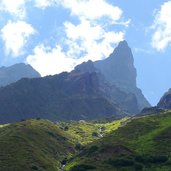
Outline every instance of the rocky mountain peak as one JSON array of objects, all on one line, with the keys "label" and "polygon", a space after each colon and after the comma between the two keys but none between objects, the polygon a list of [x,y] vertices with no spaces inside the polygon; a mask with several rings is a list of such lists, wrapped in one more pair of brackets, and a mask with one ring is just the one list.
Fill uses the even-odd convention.
[{"label": "rocky mountain peak", "polygon": [[130,87],[136,87],[136,70],[134,66],[134,61],[133,57],[132,52],[126,41],[123,41],[119,43],[119,44],[114,50],[112,54],[109,57],[102,61],[99,61],[95,62],[95,66],[99,69],[101,70],[101,71],[110,82],[117,84],[119,83],[120,84],[125,85],[125,84]]},{"label": "rocky mountain peak", "polygon": [[11,66],[6,67],[4,66],[0,68],[0,86],[5,86],[12,83],[17,81],[21,79],[22,78],[31,78],[40,77],[40,75],[31,65],[23,63],[18,63],[16,64],[15,64]]}]

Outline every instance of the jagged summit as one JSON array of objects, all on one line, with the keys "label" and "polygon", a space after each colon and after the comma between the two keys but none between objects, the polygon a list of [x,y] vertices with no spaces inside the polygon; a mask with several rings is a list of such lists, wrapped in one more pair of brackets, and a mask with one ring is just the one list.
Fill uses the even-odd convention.
[{"label": "jagged summit", "polygon": [[117,57],[117,60],[122,62],[123,63],[129,62],[129,64],[130,62],[133,66],[134,60],[131,49],[128,45],[127,41],[123,40],[125,41],[121,41],[118,45],[114,50],[114,51],[110,56],[111,59],[112,57],[116,59]]},{"label": "jagged summit", "polygon": [[118,47],[123,46],[124,47],[128,47],[128,44],[126,40],[122,40],[124,41],[120,41],[118,45]]},{"label": "jagged summit", "polygon": [[136,76],[137,76],[135,67],[134,66],[134,61],[133,57],[132,52],[126,41],[121,41],[117,47],[116,47],[111,55],[103,61],[99,61],[95,62],[95,66],[99,69],[100,69],[107,79],[116,84],[126,84],[127,86],[134,87],[132,86],[136,87]]},{"label": "jagged summit", "polygon": [[121,41],[110,56],[104,60],[98,61],[94,63],[95,67],[101,71],[101,72],[105,77],[111,84],[116,86],[121,90],[128,93],[133,93],[136,97],[139,108],[139,110],[143,109],[146,106],[150,106],[149,102],[146,100],[142,93],[140,89],[137,88],[136,81],[137,74],[136,69],[134,66],[134,60],[133,55],[131,49],[128,45],[127,41],[123,40],[125,41]]}]

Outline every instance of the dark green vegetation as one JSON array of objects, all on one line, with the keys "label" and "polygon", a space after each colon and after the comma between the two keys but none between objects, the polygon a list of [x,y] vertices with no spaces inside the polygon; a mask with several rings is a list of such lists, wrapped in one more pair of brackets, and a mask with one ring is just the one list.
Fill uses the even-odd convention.
[{"label": "dark green vegetation", "polygon": [[45,120],[29,120],[25,121],[15,124],[7,125],[0,128],[0,171],[41,171],[58,171],[61,165],[60,162],[66,158],[64,157],[68,157],[75,152],[74,144],[71,140],[73,139],[70,135],[63,131],[57,126],[50,122]]},{"label": "dark green vegetation", "polygon": [[[170,171],[171,165],[171,112],[169,111],[163,113],[146,116],[130,118],[126,118],[108,123],[90,122],[81,121],[64,122],[55,124],[46,120],[30,120],[21,122],[16,124],[4,125],[0,126],[0,170],[4,171],[8,170],[9,171],[35,170],[42,171],[59,171],[61,167],[61,161],[64,165],[67,161],[67,164],[64,169],[66,171],[85,171],[89,170],[100,171],[135,171],[139,170],[146,171]],[[103,133],[103,137],[99,136]]]},{"label": "dark green vegetation", "polygon": [[61,162],[63,163],[77,152],[86,147],[84,146],[89,143],[99,139],[100,138],[92,135],[94,131],[98,132],[99,127],[103,126],[107,130],[104,130],[104,134],[106,134],[113,130],[117,129],[125,119],[124,119],[106,124],[99,124],[84,122],[77,122],[61,123],[55,124],[49,121],[37,119],[38,120],[29,120],[20,122],[16,124],[2,125],[0,127],[0,171],[24,171],[22,170],[31,171],[37,170],[40,171],[58,171],[61,167]]},{"label": "dark green vegetation", "polygon": [[127,122],[125,126],[123,126],[115,131],[113,131],[103,138],[90,144],[75,157],[71,160],[65,168],[66,170],[75,171],[93,170],[98,171],[135,171],[139,170],[148,171],[171,171],[171,112],[167,112],[165,113],[159,114],[137,118],[133,118]]},{"label": "dark green vegetation", "polygon": [[114,118],[120,118],[127,115],[131,115],[140,112],[145,107],[150,106],[140,90],[136,85],[136,70],[134,66],[134,61],[132,53],[126,41],[122,41],[110,56],[104,60],[95,62],[89,61],[75,67],[75,69],[69,73],[65,72],[57,75],[44,77],[45,78],[24,79],[0,89],[0,123],[11,123],[19,121],[23,119],[37,118],[38,117],[48,119],[54,121],[84,120],[101,119],[113,117]]}]

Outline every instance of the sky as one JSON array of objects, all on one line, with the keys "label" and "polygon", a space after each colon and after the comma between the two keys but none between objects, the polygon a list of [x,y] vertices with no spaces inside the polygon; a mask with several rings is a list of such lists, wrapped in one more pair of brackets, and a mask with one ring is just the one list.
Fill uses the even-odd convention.
[{"label": "sky", "polygon": [[16,63],[23,62],[30,64],[43,76],[56,74],[65,71],[70,71],[78,64],[89,59],[93,61],[104,59],[109,56],[120,41],[126,40],[131,48],[133,53],[135,66],[137,70],[137,85],[152,105],[156,105],[161,97],[171,86],[171,80],[169,76],[171,73],[171,1],[165,0],[88,0],[0,0],[0,66],[8,66]]}]

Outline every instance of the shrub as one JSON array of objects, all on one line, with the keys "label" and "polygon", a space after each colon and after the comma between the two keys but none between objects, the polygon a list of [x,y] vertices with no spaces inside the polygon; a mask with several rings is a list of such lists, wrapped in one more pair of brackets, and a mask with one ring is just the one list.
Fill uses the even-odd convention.
[{"label": "shrub", "polygon": [[98,133],[97,132],[93,132],[92,135],[94,137],[98,137]]},{"label": "shrub", "polygon": [[88,153],[91,154],[97,151],[98,150],[98,146],[94,146],[96,145],[92,146],[88,149]]},{"label": "shrub", "polygon": [[86,171],[91,169],[92,170],[97,168],[91,165],[80,164],[82,165],[78,165],[71,168],[71,171]]},{"label": "shrub", "polygon": [[30,167],[32,168],[30,169],[35,170],[39,170],[39,168],[35,165],[34,165]]},{"label": "shrub", "polygon": [[135,164],[133,160],[129,159],[120,158],[118,159],[110,159],[106,162],[109,164],[115,167],[126,167],[133,166]]},{"label": "shrub", "polygon": [[68,125],[67,127],[66,125],[64,128],[64,131],[68,131],[69,129]]},{"label": "shrub", "polygon": [[65,160],[64,158],[61,162],[62,165],[66,165],[67,161],[68,161],[66,157]]},{"label": "shrub", "polygon": [[168,156],[165,156],[159,155],[157,156],[151,156],[149,160],[150,163],[156,163],[154,164],[160,163],[158,164],[163,163],[164,163],[168,160]]},{"label": "shrub", "polygon": [[135,167],[135,170],[143,170],[143,165],[138,163],[136,163],[134,167]]},{"label": "shrub", "polygon": [[75,146],[75,149],[78,150],[82,150],[83,148],[83,146],[79,143],[78,142]]},{"label": "shrub", "polygon": [[148,156],[136,156],[135,159],[137,162],[146,164],[151,163],[156,163],[154,164],[160,163],[158,164],[162,163],[166,163],[164,162],[168,161],[168,156],[160,155],[155,156],[151,156],[147,155]]}]

